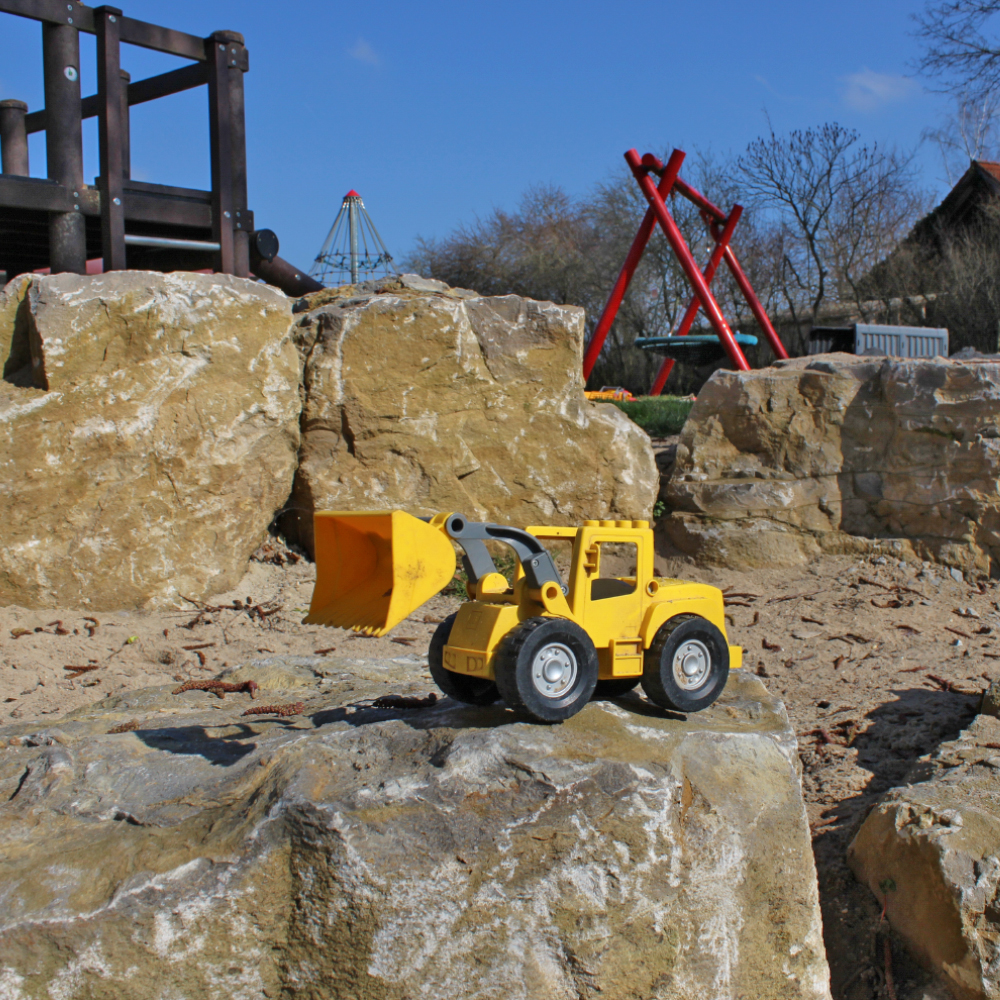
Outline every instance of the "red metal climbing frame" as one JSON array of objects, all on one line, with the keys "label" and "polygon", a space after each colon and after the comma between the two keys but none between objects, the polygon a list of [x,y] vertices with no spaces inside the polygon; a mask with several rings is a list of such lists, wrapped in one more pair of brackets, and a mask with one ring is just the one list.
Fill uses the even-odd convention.
[{"label": "red metal climbing frame", "polygon": [[[732,363],[738,370],[749,370],[749,366],[710,289],[710,284],[721,262],[725,261],[777,358],[787,359],[788,355],[729,244],[743,209],[735,204],[728,215],[679,177],[679,171],[686,154],[679,150],[673,151],[666,165],[651,153],[640,157],[634,148],[625,154],[625,158],[650,206],[645,215],[607,302],[584,356],[583,374],[585,379],[589,377],[655,226],[658,221],[694,290],[694,296],[674,336],[688,335],[699,309],[704,309]],[[681,194],[698,207],[715,241],[715,246],[703,272],[698,266],[665,203],[668,194]],[[675,361],[668,357],[661,366],[650,392],[652,396],[662,391]],[[659,184],[654,185],[650,173],[660,178]]]}]

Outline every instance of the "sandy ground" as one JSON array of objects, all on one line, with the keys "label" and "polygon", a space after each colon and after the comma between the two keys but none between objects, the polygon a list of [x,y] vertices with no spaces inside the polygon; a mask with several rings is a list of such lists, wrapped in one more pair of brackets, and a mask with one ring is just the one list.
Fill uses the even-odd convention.
[{"label": "sandy ground", "polygon": [[[255,561],[236,590],[181,610],[105,612],[88,617],[76,610],[33,611],[13,606],[0,608],[0,719],[22,721],[50,718],[123,690],[170,683],[209,679],[252,658],[272,654],[310,655],[333,653],[359,655],[362,650],[374,657],[425,655],[435,624],[458,607],[458,598],[439,595],[384,638],[367,638],[342,630],[301,624],[310,604],[316,567],[305,559],[280,564]],[[287,550],[282,547],[271,550],[281,560],[288,558]]]},{"label": "sandy ground", "polygon": [[[911,763],[960,731],[970,721],[989,678],[1000,677],[1000,653],[994,640],[1000,626],[1000,595],[994,582],[965,583],[938,566],[907,566],[886,557],[863,560],[832,557],[800,569],[748,572],[700,568],[680,560],[658,558],[657,572],[711,583],[726,589],[731,641],[745,646],[745,664],[783,698],[799,737],[805,795],[812,825],[835,999],[858,1000],[886,996],[877,906],[868,891],[856,883],[844,862],[846,844],[881,792],[898,783]],[[424,656],[435,624],[458,605],[456,597],[438,596],[382,639],[367,639],[335,629],[301,625],[315,578],[315,566],[301,559],[281,565],[255,561],[237,591],[217,597],[207,606],[174,611],[105,613],[89,619],[75,611],[33,611],[11,606],[0,610],[0,718],[49,723],[59,714],[124,689],[210,677],[260,654],[368,653],[379,656]],[[894,941],[894,973],[898,1000],[945,997],[908,958],[899,941]]]}]

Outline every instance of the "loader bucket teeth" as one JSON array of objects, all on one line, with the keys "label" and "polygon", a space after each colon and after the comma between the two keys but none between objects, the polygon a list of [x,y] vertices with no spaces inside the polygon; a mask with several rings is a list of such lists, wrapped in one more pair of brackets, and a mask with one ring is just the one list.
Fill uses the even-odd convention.
[{"label": "loader bucket teeth", "polygon": [[369,636],[382,636],[445,587],[452,580],[456,567],[455,551],[451,542],[440,529],[402,511],[380,512],[344,512],[322,511],[314,515],[317,578],[306,623],[348,628]]}]

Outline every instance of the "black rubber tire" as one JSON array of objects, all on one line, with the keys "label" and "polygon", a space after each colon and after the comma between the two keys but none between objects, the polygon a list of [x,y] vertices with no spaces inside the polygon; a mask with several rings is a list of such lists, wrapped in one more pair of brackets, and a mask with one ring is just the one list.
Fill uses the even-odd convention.
[{"label": "black rubber tire", "polygon": [[598,679],[593,697],[594,700],[611,700],[622,696],[633,690],[641,682],[641,676],[614,678],[602,680]]},{"label": "black rubber tire", "polygon": [[[574,622],[560,618],[537,617],[523,621],[504,637],[497,652],[495,672],[497,686],[504,701],[510,708],[536,722],[545,723],[561,722],[579,712],[590,700],[598,680],[598,659],[596,650],[588,634]],[[532,679],[532,667],[536,656],[546,645],[560,643],[572,652],[577,664],[576,678],[565,694],[558,698],[548,697],[536,687]]]},{"label": "black rubber tire", "polygon": [[[665,623],[658,631],[644,657],[643,689],[650,700],[663,709],[686,713],[697,712],[709,706],[718,698],[725,686],[729,675],[729,647],[721,631],[707,620],[695,615],[678,615]],[[691,640],[699,641],[709,654],[708,672],[702,683],[695,689],[685,689],[675,679],[673,669],[674,656],[682,644]]]},{"label": "black rubber tire", "polygon": [[450,698],[465,704],[480,706],[492,705],[500,698],[496,683],[487,679],[457,673],[447,670],[443,664],[443,652],[449,638],[457,613],[453,613],[438,625],[429,644],[428,659],[431,676],[441,691]]}]

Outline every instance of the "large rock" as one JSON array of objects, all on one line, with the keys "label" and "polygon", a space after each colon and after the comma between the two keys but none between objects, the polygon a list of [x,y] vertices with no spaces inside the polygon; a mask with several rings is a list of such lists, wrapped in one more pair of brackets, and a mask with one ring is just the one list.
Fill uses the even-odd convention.
[{"label": "large rock", "polygon": [[672,475],[663,495],[672,512],[666,526],[670,539],[682,550],[722,564],[747,567],[802,563],[823,552],[865,552],[877,546],[905,557],[936,559],[966,571],[989,573],[991,561],[1000,558],[1000,363],[874,358],[836,354],[791,360],[752,372],[717,371],[701,392],[684,427]]},{"label": "large rock", "polygon": [[[48,996],[114,1000],[160,997],[388,1000],[430,996],[479,1000],[563,1000],[567,998],[829,998],[815,875],[799,781],[795,740],[782,706],[750,675],[736,671],[718,704],[694,717],[667,716],[633,694],[615,703],[594,703],[562,726],[528,726],[500,705],[476,710],[445,700],[423,709],[376,709],[372,699],[392,692],[424,694],[430,686],[413,658],[368,662],[312,657],[258,661],[228,674],[231,680],[257,679],[259,698],[152,689],[121,695],[77,711],[41,733],[27,726],[1,728],[0,819],[0,993],[11,1000]],[[289,718],[241,717],[248,705],[303,701],[303,714]],[[131,721],[137,731],[107,736],[108,729]]]},{"label": "large rock", "polygon": [[288,498],[297,459],[300,362],[289,337],[291,304],[280,292],[248,280],[217,275],[120,272],[96,276],[24,276],[10,283],[0,297],[0,542],[0,602],[35,607],[78,605],[92,610],[177,601],[180,594],[197,599],[235,587],[275,512]]},{"label": "large rock", "polygon": [[918,959],[940,974],[956,997],[971,1000],[997,1000],[1000,996],[1000,756],[1000,719],[981,714],[957,741],[943,744],[931,758],[920,762],[906,778],[907,784],[888,793],[868,816],[849,848],[848,861],[857,876],[886,906],[886,917]]},{"label": "large rock", "polygon": [[582,382],[583,309],[509,296],[487,298],[408,274],[398,278],[322,292],[308,298],[294,335],[305,360],[302,456],[291,503],[290,533],[311,549],[313,510],[402,508],[418,514],[458,510],[473,518],[520,524],[576,523],[587,518],[650,518],[659,483],[649,437],[612,405],[586,402]]}]

